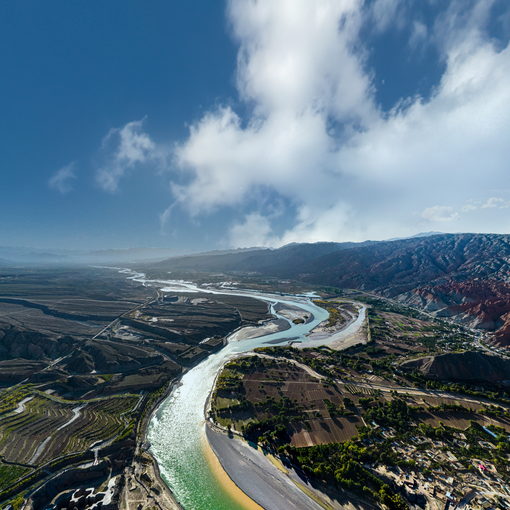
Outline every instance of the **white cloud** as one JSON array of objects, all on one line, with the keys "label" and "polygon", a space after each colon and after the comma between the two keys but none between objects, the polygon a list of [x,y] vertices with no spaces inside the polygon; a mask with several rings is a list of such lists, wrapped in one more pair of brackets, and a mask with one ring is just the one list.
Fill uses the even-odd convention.
[{"label": "white cloud", "polygon": [[[509,205],[500,197],[486,198],[496,183],[508,183],[510,115],[510,47],[497,48],[485,32],[491,1],[472,0],[468,9],[463,2],[453,1],[432,27],[408,17],[405,0],[379,0],[369,3],[358,0],[229,0],[227,12],[234,36],[239,45],[237,79],[238,94],[248,114],[243,116],[227,105],[213,109],[191,125],[188,139],[175,147],[157,146],[143,129],[142,121],[132,122],[109,133],[104,143],[110,159],[97,173],[98,182],[106,191],[115,191],[126,171],[138,165],[160,164],[171,151],[180,175],[171,185],[175,202],[159,216],[163,230],[176,205],[195,215],[207,214],[221,207],[231,207],[241,218],[226,231],[231,246],[275,245],[295,241],[379,239],[414,234],[427,222],[448,222],[460,230],[508,230],[508,225],[489,212]],[[425,42],[436,43],[446,70],[427,101],[419,97],[404,98],[391,112],[381,112],[376,104],[373,72],[367,68],[367,53],[361,34],[369,23],[376,32],[401,27],[408,22],[411,46]],[[291,227],[284,229],[270,214],[262,201],[253,198],[264,195],[281,198],[295,213]]]},{"label": "white cloud", "polygon": [[256,112],[251,122],[261,128],[260,123],[275,115],[295,117],[310,111],[331,115],[337,119],[352,118],[360,122],[366,122],[374,116],[370,81],[364,72],[362,59],[353,49],[361,23],[360,0],[321,0],[313,3],[306,0],[254,1],[230,0],[228,12],[235,36],[240,43],[237,80],[241,97],[254,103]]},{"label": "white cloud", "polygon": [[172,212],[176,204],[174,203],[169,206],[159,215],[160,229],[162,233],[165,231],[165,228],[169,222],[171,218]]},{"label": "white cloud", "polygon": [[69,193],[73,188],[73,183],[76,179],[75,167],[76,167],[75,163],[73,162],[56,171],[49,180],[48,184],[51,188],[56,190],[63,194]]},{"label": "white cloud", "polygon": [[409,41],[411,48],[417,48],[426,41],[428,34],[428,30],[426,25],[422,21],[415,20],[413,23],[410,37]]},{"label": "white cloud", "polygon": [[[497,210],[510,208],[510,200],[506,200],[500,197],[491,197],[485,200],[469,200],[464,204],[457,208],[450,206],[434,206],[424,209],[421,214],[421,217],[429,221],[443,222],[447,222],[459,220],[462,215],[476,213],[478,219],[483,218],[483,213],[492,210]],[[487,220],[493,222],[493,217],[491,216],[486,216]]]},{"label": "white cloud", "polygon": [[467,212],[475,211],[479,209],[479,206],[472,202],[471,202],[464,204],[460,209],[460,211],[463,213],[469,213]]},{"label": "white cloud", "polygon": [[[240,45],[237,82],[241,98],[253,109],[247,122],[228,106],[213,110],[191,126],[189,138],[175,150],[177,165],[189,174],[189,182],[172,187],[178,203],[196,215],[223,206],[241,206],[260,189],[269,189],[294,203],[298,212],[293,228],[277,234],[261,213],[234,227],[231,239],[245,243],[244,231],[256,221],[258,242],[274,242],[379,238],[411,233],[420,228],[419,216],[429,221],[456,221],[460,229],[470,230],[470,224],[460,210],[475,191],[482,193],[495,182],[506,182],[510,148],[506,138],[510,128],[510,49],[497,50],[483,33],[487,3],[479,2],[466,14],[455,1],[440,23],[451,32],[438,39],[447,69],[430,101],[411,97],[387,115],[380,114],[373,98],[373,80],[360,47],[360,29],[363,17],[381,13],[379,30],[389,23],[399,2],[383,1],[372,4],[372,10],[365,14],[362,1],[304,0],[230,1],[228,11],[234,34]],[[425,37],[425,28],[414,25],[418,37]],[[432,200],[454,205],[429,207]]]},{"label": "white cloud", "polygon": [[485,200],[470,200],[460,208],[460,211],[465,213],[466,212],[477,211],[485,209],[505,209],[510,207],[510,201],[505,199],[501,197],[491,197]]},{"label": "white cloud", "polygon": [[256,247],[273,246],[275,243],[269,218],[258,213],[252,213],[245,216],[241,222],[237,222],[232,225],[229,231],[229,245],[241,248]]},{"label": "white cloud", "polygon": [[373,23],[378,31],[382,31],[386,30],[391,26],[397,26],[397,28],[403,28],[405,17],[405,1],[401,0],[373,0],[369,8],[369,15],[371,23]]},{"label": "white cloud", "polygon": [[143,131],[143,120],[129,122],[121,128],[111,129],[103,140],[102,145],[103,149],[107,154],[107,163],[97,170],[96,175],[97,182],[103,190],[110,192],[117,191],[119,182],[124,175],[126,171],[134,167],[139,164],[144,164],[156,157],[156,146],[148,134]]},{"label": "white cloud", "polygon": [[[192,126],[188,140],[176,150],[176,162],[191,174],[191,182],[185,185],[174,185],[174,193],[180,203],[193,214],[210,211],[214,207],[240,204],[258,188],[267,187],[297,202],[301,210],[314,210],[317,217],[338,205],[339,198],[337,192],[332,196],[331,191],[338,186],[337,177],[333,174],[336,140],[332,133],[333,126],[347,123],[366,127],[380,117],[374,104],[371,81],[363,68],[363,57],[353,50],[360,24],[360,2],[355,0],[342,2],[330,1],[283,0],[279,2],[229,2],[229,13],[235,35],[240,44],[238,74],[238,87],[242,98],[253,107],[253,114],[246,125],[230,107],[223,107],[209,113]],[[306,230],[299,219],[297,228],[308,231],[315,222],[308,221]]]},{"label": "white cloud", "polygon": [[481,208],[488,209],[501,209],[510,207],[510,201],[504,199],[500,197],[492,197],[488,199],[487,200],[487,201],[481,205]]},{"label": "white cloud", "polygon": [[296,224],[292,228],[287,231],[277,240],[276,244],[280,245],[295,242],[318,242],[331,239],[344,239],[348,237],[354,240],[361,240],[361,238],[353,232],[349,225],[354,219],[348,206],[341,201],[328,208],[324,208],[310,207],[306,205],[302,206],[298,211]]},{"label": "white cloud", "polygon": [[452,206],[443,206],[435,205],[437,206],[430,207],[423,210],[421,214],[422,218],[434,222],[450,222],[458,219],[459,215]]}]

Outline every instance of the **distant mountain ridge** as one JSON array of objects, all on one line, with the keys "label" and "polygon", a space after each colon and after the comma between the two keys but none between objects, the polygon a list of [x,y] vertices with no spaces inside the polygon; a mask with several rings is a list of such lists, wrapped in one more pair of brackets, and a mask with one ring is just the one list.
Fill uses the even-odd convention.
[{"label": "distant mountain ridge", "polygon": [[52,265],[74,265],[110,263],[111,264],[116,264],[150,260],[160,260],[165,259],[172,255],[172,250],[168,249],[154,248],[135,248],[100,250],[64,250],[60,249],[50,250],[46,250],[34,248],[18,247],[0,246],[0,266],[29,266]]},{"label": "distant mountain ridge", "polygon": [[279,275],[289,268],[289,275],[293,275],[296,268],[304,267],[316,258],[359,246],[374,244],[373,240],[362,243],[348,242],[344,243],[326,242],[307,244],[293,243],[277,249],[263,248],[242,251],[220,252],[212,252],[171,258],[154,264],[155,268],[165,268],[170,267],[174,270],[191,270],[200,271],[251,272]]},{"label": "distant mountain ridge", "polygon": [[424,308],[437,315],[452,317],[469,325],[494,332],[494,342],[510,346],[510,236],[498,234],[433,234],[424,236],[390,241],[355,243],[321,243],[288,245],[278,249],[261,249],[238,253],[195,255],[191,257],[177,257],[157,263],[153,267],[172,271],[251,272],[310,283],[371,291],[403,302]]}]

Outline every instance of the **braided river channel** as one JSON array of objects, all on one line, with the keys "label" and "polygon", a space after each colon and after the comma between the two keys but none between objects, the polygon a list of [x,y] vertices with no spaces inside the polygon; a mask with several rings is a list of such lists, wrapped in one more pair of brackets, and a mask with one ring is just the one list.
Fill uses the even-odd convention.
[{"label": "braided river channel", "polygon": [[[247,296],[268,302],[275,317],[289,322],[290,328],[284,331],[274,332],[255,338],[236,340],[237,334],[227,338],[227,344],[217,353],[212,354],[185,374],[180,382],[156,411],[149,426],[148,439],[151,445],[151,451],[158,463],[163,478],[179,502],[185,510],[238,510],[241,506],[222,487],[218,482],[206,456],[205,420],[205,407],[218,373],[226,362],[242,353],[248,353],[258,347],[281,344],[285,346],[291,339],[301,346],[324,345],[327,341],[315,342],[307,336],[318,324],[327,319],[329,314],[326,310],[315,305],[308,296],[301,296],[269,294],[253,291],[201,288],[189,283],[146,279],[142,274],[129,272],[133,280],[157,287],[163,292],[200,292]],[[304,324],[296,324],[275,312],[275,306],[279,304],[301,309],[313,319]]]}]

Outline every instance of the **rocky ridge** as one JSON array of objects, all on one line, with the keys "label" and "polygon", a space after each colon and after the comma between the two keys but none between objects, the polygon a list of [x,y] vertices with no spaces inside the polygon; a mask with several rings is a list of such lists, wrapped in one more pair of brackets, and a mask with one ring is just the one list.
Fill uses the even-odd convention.
[{"label": "rocky ridge", "polygon": [[402,368],[409,370],[416,370],[426,377],[431,379],[449,381],[453,381],[474,383],[478,382],[506,386],[510,386],[510,360],[477,351],[469,351],[460,353],[449,353],[433,356],[428,356],[414,360],[407,361],[402,364]]}]

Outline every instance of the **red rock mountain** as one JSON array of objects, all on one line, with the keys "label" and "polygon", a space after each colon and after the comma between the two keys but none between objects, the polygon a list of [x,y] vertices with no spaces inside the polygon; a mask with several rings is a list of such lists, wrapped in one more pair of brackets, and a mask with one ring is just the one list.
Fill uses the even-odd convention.
[{"label": "red rock mountain", "polygon": [[430,236],[383,242],[294,244],[274,250],[262,249],[217,254],[211,253],[198,256],[169,259],[151,268],[176,271],[255,272],[263,275],[294,279],[306,282],[344,288],[367,290],[413,305],[418,306],[440,316],[448,316],[466,324],[493,333],[493,342],[503,346],[510,346],[510,236],[494,234],[442,234]]}]

